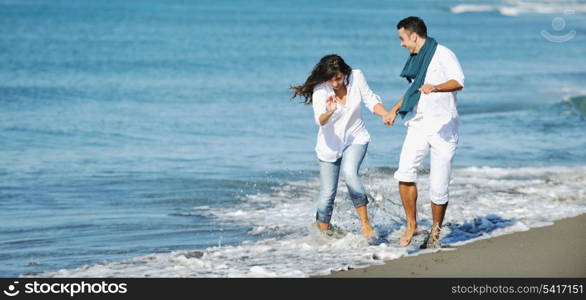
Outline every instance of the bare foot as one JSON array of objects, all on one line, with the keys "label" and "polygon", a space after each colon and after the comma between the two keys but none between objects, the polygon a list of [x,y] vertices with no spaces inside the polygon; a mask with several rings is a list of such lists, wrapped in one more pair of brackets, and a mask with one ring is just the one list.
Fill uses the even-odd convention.
[{"label": "bare foot", "polygon": [[417,227],[412,228],[408,227],[403,234],[400,239],[400,245],[401,247],[405,247],[409,245],[413,236],[419,234]]},{"label": "bare foot", "polygon": [[440,230],[433,230],[430,235],[432,239],[432,240],[436,241],[439,240],[440,232]]},{"label": "bare foot", "polygon": [[431,231],[426,244],[426,248],[430,249],[441,248],[441,246],[439,242],[441,230],[442,229],[438,226],[434,226]]},{"label": "bare foot", "polygon": [[328,223],[321,222],[317,221],[316,224],[318,228],[321,233],[326,233],[329,228],[330,224]]},{"label": "bare foot", "polygon": [[365,237],[370,238],[374,237],[374,232],[371,226],[367,223],[362,225],[362,233]]}]

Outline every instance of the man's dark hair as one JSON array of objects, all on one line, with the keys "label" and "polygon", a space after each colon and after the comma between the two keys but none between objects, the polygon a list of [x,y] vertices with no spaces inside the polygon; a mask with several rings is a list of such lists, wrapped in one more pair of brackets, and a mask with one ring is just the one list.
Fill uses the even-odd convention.
[{"label": "man's dark hair", "polygon": [[418,17],[414,16],[410,16],[410,17],[405,18],[398,23],[397,26],[397,30],[401,29],[402,28],[410,32],[414,32],[419,36],[423,38],[427,38],[427,29],[425,24],[423,20]]}]

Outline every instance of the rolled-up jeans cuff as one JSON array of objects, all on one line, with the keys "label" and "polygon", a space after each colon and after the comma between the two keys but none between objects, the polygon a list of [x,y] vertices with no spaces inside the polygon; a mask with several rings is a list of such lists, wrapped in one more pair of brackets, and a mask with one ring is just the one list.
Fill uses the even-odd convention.
[{"label": "rolled-up jeans cuff", "polygon": [[351,199],[355,208],[362,206],[366,206],[369,202],[368,198],[366,194],[363,195],[359,197]]}]

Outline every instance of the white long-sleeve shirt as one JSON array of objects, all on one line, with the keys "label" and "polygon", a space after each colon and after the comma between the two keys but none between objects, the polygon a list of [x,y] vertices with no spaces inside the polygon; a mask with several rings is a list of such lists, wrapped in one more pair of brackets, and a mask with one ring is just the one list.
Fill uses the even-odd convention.
[{"label": "white long-sleeve shirt", "polygon": [[[435,92],[428,94],[421,93],[418,103],[414,108],[412,117],[405,122],[405,125],[420,129],[427,134],[434,134],[439,133],[445,140],[457,140],[458,135],[459,115],[457,109],[457,92]],[[428,67],[424,83],[427,84],[437,85],[453,79],[457,81],[464,88],[464,75],[460,64],[454,53],[446,47],[438,44],[436,50]]]},{"label": "white long-sleeve shirt", "polygon": [[349,146],[353,144],[367,144],[370,140],[370,136],[364,125],[361,115],[361,108],[360,103],[363,102],[370,111],[374,113],[374,107],[381,102],[380,97],[371,91],[362,72],[355,68],[349,76],[349,82],[347,86],[347,96],[345,105],[336,102],[336,109],[330,118],[324,125],[320,125],[319,116],[326,112],[326,101],[329,96],[334,94],[334,90],[325,82],[315,86],[313,93],[313,106],[315,121],[319,127],[315,149],[318,159],[328,162],[334,162],[342,156],[344,150]]}]

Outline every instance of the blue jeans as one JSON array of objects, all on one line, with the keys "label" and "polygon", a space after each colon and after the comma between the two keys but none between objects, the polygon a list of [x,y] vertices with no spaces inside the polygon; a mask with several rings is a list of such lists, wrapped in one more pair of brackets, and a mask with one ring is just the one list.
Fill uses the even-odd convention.
[{"label": "blue jeans", "polygon": [[365,192],[358,175],[359,168],[367,151],[368,144],[362,145],[352,145],[346,148],[341,157],[335,162],[326,162],[319,160],[320,168],[320,194],[317,205],[316,221],[325,223],[329,223],[331,218],[334,206],[334,202],[337,191],[340,168],[341,168],[348,189],[348,193],[355,207],[365,206],[369,203]]}]

